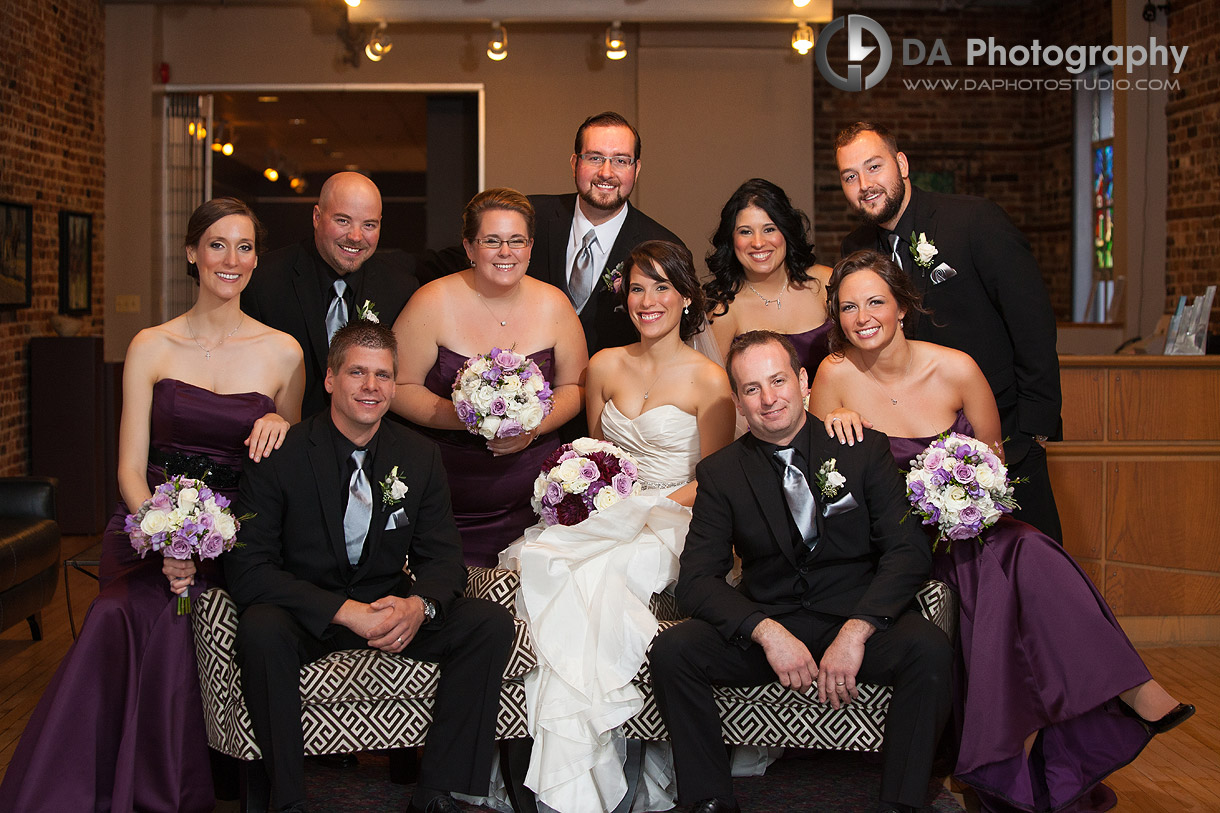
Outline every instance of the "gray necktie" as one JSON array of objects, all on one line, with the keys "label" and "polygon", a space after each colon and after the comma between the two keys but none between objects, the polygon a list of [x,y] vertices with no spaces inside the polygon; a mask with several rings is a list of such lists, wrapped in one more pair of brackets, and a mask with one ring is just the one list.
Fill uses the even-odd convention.
[{"label": "gray necktie", "polygon": [[347,287],[346,282],[341,279],[335,281],[332,286],[333,296],[325,318],[325,325],[327,330],[328,346],[331,342],[336,331],[348,323],[348,307],[343,295]]},{"label": "gray necktie", "polygon": [[889,235],[889,242],[892,250],[890,259],[898,265],[901,270],[904,266],[899,248],[901,239],[898,234],[893,233]]},{"label": "gray necktie", "polygon": [[574,259],[568,285],[570,298],[577,312],[581,311],[589,298],[593,287],[593,257],[591,247],[596,240],[595,229],[591,228],[583,237],[581,247]]},{"label": "gray necktie", "polygon": [[355,469],[349,483],[349,496],[343,522],[345,541],[349,563],[354,566],[359,562],[372,517],[373,502],[371,485],[363,469],[363,463],[368,450],[355,450],[351,456]]},{"label": "gray necktie", "polygon": [[804,474],[793,462],[795,450],[790,448],[776,450],[775,455],[785,466],[782,486],[786,503],[800,533],[807,549],[813,550],[819,540],[814,513],[816,509],[816,503],[809,485]]}]

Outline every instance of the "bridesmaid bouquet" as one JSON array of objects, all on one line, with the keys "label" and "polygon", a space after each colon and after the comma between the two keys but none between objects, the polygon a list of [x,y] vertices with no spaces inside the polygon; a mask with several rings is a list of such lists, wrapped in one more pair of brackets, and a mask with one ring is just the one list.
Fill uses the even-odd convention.
[{"label": "bridesmaid bouquet", "polygon": [[546,526],[558,524],[566,526],[576,525],[600,510],[605,509],[626,497],[639,494],[641,490],[636,464],[628,454],[610,443],[587,438],[580,438],[561,446],[544,461],[541,472],[534,484],[532,506]]},{"label": "bridesmaid bouquet", "polygon": [[943,539],[948,552],[953,541],[979,537],[984,530],[1017,507],[1005,465],[996,454],[981,441],[955,432],[934,441],[912,461],[912,465],[906,476],[907,494],[913,513],[921,517],[924,525],[936,526],[937,535],[933,542],[933,551]]},{"label": "bridesmaid bouquet", "polygon": [[493,348],[489,353],[470,357],[458,372],[453,385],[452,398],[459,418],[469,432],[487,439],[510,437],[536,429],[553,407],[553,391],[534,361],[509,349]]},{"label": "bridesmaid bouquet", "polygon": [[[199,480],[177,475],[155,489],[151,497],[144,502],[136,512],[127,515],[123,531],[129,535],[132,546],[143,558],[150,551],[159,551],[166,557],[183,560],[196,556],[200,559],[212,559],[234,547],[241,520],[249,519],[252,514],[237,518],[231,513],[229,500],[224,496],[214,492]],[[177,615],[190,614],[190,595],[184,594],[178,597]]]}]

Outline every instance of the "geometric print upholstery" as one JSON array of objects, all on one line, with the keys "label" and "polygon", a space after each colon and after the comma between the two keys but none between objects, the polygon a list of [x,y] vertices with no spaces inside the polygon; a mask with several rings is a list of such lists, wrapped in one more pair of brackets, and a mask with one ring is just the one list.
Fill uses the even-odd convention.
[{"label": "geometric print upholstery", "polygon": [[[426,738],[439,671],[436,665],[370,649],[336,651],[302,668],[300,677],[305,753],[310,755],[423,745]],[[814,690],[805,696],[773,682],[759,687],[739,688],[715,687],[725,743],[879,752],[891,690],[887,687],[860,683],[858,701],[837,711],[816,702]],[[209,745],[221,752],[247,761],[260,758],[241,692],[235,653],[237,618],[234,601],[223,589],[213,588],[193,602],[192,613],[198,667]],[[523,675],[538,664],[523,621],[515,617],[515,642],[505,674],[497,723],[497,739],[527,736]],[[471,567],[465,595],[491,600],[513,611],[518,580],[514,571]],[[644,708],[624,726],[627,736],[647,740],[668,739],[651,691],[647,660],[634,680],[644,695]],[[953,638],[957,619],[957,597],[941,582],[928,582],[917,597],[921,612]],[[681,622],[671,593],[653,596],[652,608],[663,629]]]}]

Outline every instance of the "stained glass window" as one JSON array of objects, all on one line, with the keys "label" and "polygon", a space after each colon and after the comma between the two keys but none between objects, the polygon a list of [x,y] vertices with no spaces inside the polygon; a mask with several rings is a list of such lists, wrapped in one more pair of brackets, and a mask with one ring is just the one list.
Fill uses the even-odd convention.
[{"label": "stained glass window", "polygon": [[1114,189],[1114,147],[1111,139],[1093,143],[1093,216],[1094,270],[1098,272],[1101,278],[1108,280],[1112,278],[1113,265]]}]

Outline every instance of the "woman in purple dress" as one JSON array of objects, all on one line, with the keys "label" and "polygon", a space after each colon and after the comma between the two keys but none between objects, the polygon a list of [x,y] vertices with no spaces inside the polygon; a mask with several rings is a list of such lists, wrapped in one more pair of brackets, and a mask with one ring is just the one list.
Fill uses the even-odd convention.
[{"label": "woman in purple dress", "polygon": [[198,593],[219,576],[214,562],[199,564],[151,555],[140,559],[122,530],[126,514],[140,506],[169,474],[197,476],[222,493],[233,495],[244,457],[259,460],[279,446],[289,425],[298,420],[304,381],[303,352],[292,338],[242,315],[238,299],[256,265],[261,227],[245,203],[224,197],[201,205],[190,218],[185,246],[192,273],[199,281],[197,301],[185,314],[139,333],[132,341],[125,360],[118,479],[122,499],[104,532],[98,597],[89,608],[78,639],[69,650],[30,719],[0,787],[0,811],[22,813],[76,811],[211,811],[215,806],[190,619],[176,614],[175,594]]},{"label": "woman in purple dress", "polygon": [[723,207],[718,228],[712,238],[713,249],[705,258],[713,278],[704,284],[711,329],[721,359],[725,358],[733,338],[749,330],[764,329],[782,333],[792,341],[811,379],[827,352],[828,323],[825,286],[832,269],[816,263],[813,248],[809,239],[810,223],[805,213],[793,206],[783,189],[768,181],[755,178],[741,185]]},{"label": "woman in purple dress", "polygon": [[[934,558],[934,577],[950,585],[961,598],[953,732],[958,748],[954,775],[974,788],[987,811],[1098,811],[1113,808],[1117,798],[1100,780],[1137,757],[1153,733],[1166,731],[1189,717],[1195,708],[1177,702],[1151,676],[1093,584],[1064,549],[1029,525],[1004,516],[978,540],[959,541]],[[822,364],[812,387],[811,412],[825,417],[827,432],[850,444],[861,437],[861,421],[889,435],[896,460],[903,468],[937,436],[950,430],[975,436],[1002,454],[999,415],[987,381],[970,356],[947,347],[906,339],[901,328],[905,314],[923,309],[905,274],[881,253],[861,250],[838,263],[828,286],[832,314],[831,355]]]},{"label": "woman in purple dress", "polygon": [[[463,245],[472,267],[426,284],[409,301],[393,326],[401,349],[399,379],[392,410],[418,426],[439,444],[451,491],[454,514],[462,539],[466,564],[495,567],[499,553],[536,521],[530,503],[533,483],[545,458],[560,444],[555,430],[580,412],[583,402],[582,376],[588,361],[583,330],[568,298],[557,288],[526,275],[533,243],[534,211],[527,198],[513,189],[497,188],[478,193],[463,211]],[[466,431],[450,398],[456,374],[469,358],[495,348],[510,349],[534,359],[554,392],[553,409],[536,430],[488,441]]]}]

